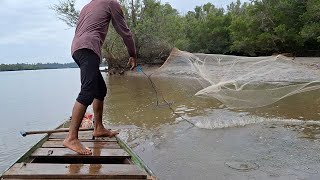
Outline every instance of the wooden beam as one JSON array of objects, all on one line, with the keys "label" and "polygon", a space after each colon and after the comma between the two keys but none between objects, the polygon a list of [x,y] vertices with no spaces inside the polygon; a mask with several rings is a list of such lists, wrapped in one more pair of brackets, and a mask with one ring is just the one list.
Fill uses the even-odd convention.
[{"label": "wooden beam", "polygon": [[[92,132],[88,131],[90,132],[79,132],[78,138],[80,139],[78,140],[85,141],[93,141],[93,139]],[[49,140],[61,140],[65,139],[68,134],[69,133],[54,133],[56,134],[52,134],[49,136]],[[116,138],[95,138],[95,141],[117,141]]]},{"label": "wooden beam", "polygon": [[29,164],[16,164],[4,174],[2,178],[31,179],[147,179],[147,175],[146,172],[142,171],[138,166],[134,165],[110,164],[106,164],[102,165],[98,164],[94,164],[90,165],[86,164],[85,165],[81,164],[39,164],[31,163]]},{"label": "wooden beam", "polygon": [[98,149],[92,148],[92,155],[79,155],[76,153],[66,148],[39,148],[30,156],[33,157],[56,157],[75,158],[82,158],[86,157],[95,158],[112,157],[116,157],[127,158],[131,156],[127,153],[127,152],[122,149],[102,149],[96,148]]},{"label": "wooden beam", "polygon": [[[118,143],[116,142],[108,142],[98,141],[96,142],[82,142],[82,143],[85,147],[92,148],[109,149],[120,149],[120,147]],[[42,148],[66,148],[63,145],[63,141],[46,141],[42,146]]]}]

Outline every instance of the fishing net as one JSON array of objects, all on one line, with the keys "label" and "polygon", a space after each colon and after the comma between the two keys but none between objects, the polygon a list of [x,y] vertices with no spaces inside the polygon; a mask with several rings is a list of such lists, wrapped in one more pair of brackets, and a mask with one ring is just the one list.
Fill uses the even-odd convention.
[{"label": "fishing net", "polygon": [[282,99],[295,94],[315,90],[320,88],[320,70],[312,64],[306,64],[299,60],[279,55],[278,56],[258,57],[243,57],[227,55],[209,54],[194,54],[178,50],[174,48],[167,61],[151,76],[156,85],[167,79],[175,79],[168,81],[174,84],[164,87],[160,85],[157,86],[165,96],[167,92],[179,90],[181,96],[193,96],[217,99],[229,108],[254,108],[266,106],[274,103]]}]

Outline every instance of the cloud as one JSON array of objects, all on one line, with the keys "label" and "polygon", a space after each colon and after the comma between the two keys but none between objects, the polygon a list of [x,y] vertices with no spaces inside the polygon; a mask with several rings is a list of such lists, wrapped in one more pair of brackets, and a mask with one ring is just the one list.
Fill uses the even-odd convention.
[{"label": "cloud", "polygon": [[[209,2],[215,5],[216,7],[221,8],[225,8],[232,2],[237,1],[235,0],[189,0],[185,1],[179,0],[163,0],[161,1],[165,3],[167,2],[171,4],[172,6],[180,12],[183,13],[185,13],[192,10],[197,6],[203,5]],[[247,2],[249,0],[242,0],[243,2]]]},{"label": "cloud", "polygon": [[51,5],[50,1],[41,0],[37,1],[29,0],[25,0],[22,2],[19,0],[5,0],[0,8],[0,16],[4,17],[0,23],[1,27],[7,27],[0,30],[0,44],[17,44],[32,43],[38,40],[50,39],[57,38],[67,27],[63,23],[59,22],[55,16],[53,11],[49,9],[50,4]]},{"label": "cloud", "polygon": [[59,34],[55,34],[53,29],[46,27],[38,27],[36,28],[29,28],[25,30],[19,31],[13,32],[15,33],[10,33],[4,36],[0,36],[0,45],[19,45],[23,44],[32,43],[44,44],[49,42],[50,41],[59,41],[60,37],[59,38]]},{"label": "cloud", "polygon": [[1,28],[0,31],[0,63],[6,62],[7,63],[26,62],[26,60],[33,62],[33,59],[42,59],[41,62],[46,62],[55,61],[57,56],[65,58],[59,58],[60,62],[67,62],[71,61],[70,54],[70,48],[74,30],[70,28],[58,19],[53,11],[48,8],[59,1],[57,0],[36,0],[38,1],[30,0],[1,0],[0,7],[0,17],[2,17],[0,23]]},{"label": "cloud", "polygon": [[[70,54],[70,48],[75,29],[70,28],[58,19],[54,11],[50,10],[49,7],[59,2],[61,0],[0,0],[0,15],[1,19],[0,24],[0,63],[34,62],[68,62],[72,61]],[[233,1],[231,0],[189,0],[185,1],[179,0],[162,0],[162,2],[168,2],[181,12],[186,12],[193,9],[196,5],[201,5],[209,1],[218,6],[219,7],[224,7]],[[76,8],[80,9],[91,0],[77,0]]]}]

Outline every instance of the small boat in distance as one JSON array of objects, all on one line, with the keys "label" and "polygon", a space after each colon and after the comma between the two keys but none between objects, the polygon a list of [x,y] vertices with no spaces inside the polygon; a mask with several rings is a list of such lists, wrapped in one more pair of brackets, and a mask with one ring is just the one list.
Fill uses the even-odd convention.
[{"label": "small boat in distance", "polygon": [[102,66],[98,68],[101,70],[99,71],[104,72],[108,72],[108,66]]},{"label": "small boat in distance", "polygon": [[[27,152],[0,176],[0,179],[17,179],[21,180],[26,179],[123,179],[140,179],[155,180],[157,179],[153,173],[138,155],[122,140],[118,136],[114,138],[92,138],[92,131],[83,131],[79,132],[79,140],[87,147],[92,148],[92,155],[80,155],[62,146],[62,142],[66,136],[68,132],[63,132],[48,134],[43,138]],[[69,127],[69,121],[68,121],[55,130],[62,130]]]}]

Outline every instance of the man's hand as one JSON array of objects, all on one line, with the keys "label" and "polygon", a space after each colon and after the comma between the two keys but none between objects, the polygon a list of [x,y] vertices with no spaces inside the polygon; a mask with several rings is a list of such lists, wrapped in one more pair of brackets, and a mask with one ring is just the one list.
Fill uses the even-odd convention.
[{"label": "man's hand", "polygon": [[136,58],[132,57],[130,57],[128,62],[127,67],[130,66],[131,66],[130,70],[135,70],[133,69],[137,66],[137,62]]}]

